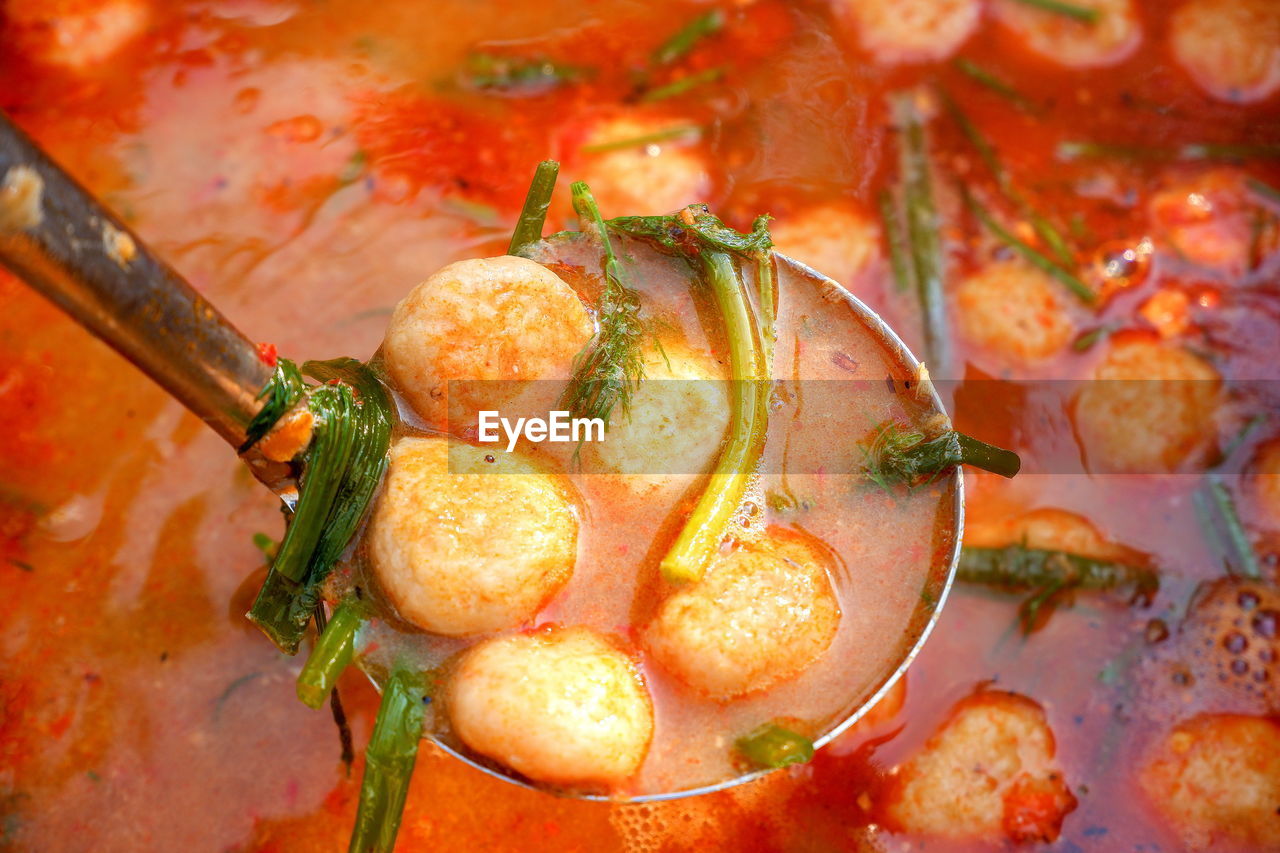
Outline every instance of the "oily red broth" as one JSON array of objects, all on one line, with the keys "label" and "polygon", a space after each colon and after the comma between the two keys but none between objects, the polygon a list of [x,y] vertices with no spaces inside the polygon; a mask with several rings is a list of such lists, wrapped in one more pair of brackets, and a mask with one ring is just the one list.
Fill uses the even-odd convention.
[{"label": "oily red broth", "polygon": [[[354,3],[197,2],[150,5],[148,30],[108,61],[73,70],[36,59],[13,0],[4,17],[0,104],[248,332],[298,358],[372,354],[394,303],[429,271],[452,259],[502,253],[532,165],[553,155],[577,178],[587,161],[577,150],[595,118],[632,109],[635,69],[680,25],[708,7],[678,2],[513,5],[479,16],[470,4]],[[292,700],[296,666],[243,626],[244,580],[261,561],[249,537],[279,531],[274,503],[203,426],[7,275],[0,286],[0,568],[10,592],[0,676],[0,838],[17,849],[159,849],[330,850],[344,847],[356,796],[329,719]],[[812,205],[840,199],[873,223],[876,193],[896,180],[896,145],[883,96],[919,82],[940,81],[994,145],[1018,187],[1072,233],[1084,270],[1115,248],[1155,240],[1150,263],[1096,312],[1076,315],[1077,329],[1157,330],[1142,306],[1166,291],[1185,295],[1187,327],[1172,340],[1210,354],[1227,381],[1275,379],[1277,252],[1263,242],[1244,272],[1190,263],[1169,247],[1171,221],[1152,212],[1157,195],[1213,172],[1280,185],[1274,160],[1058,159],[1057,143],[1080,138],[1168,148],[1189,143],[1275,143],[1277,99],[1235,104],[1206,95],[1170,53],[1171,18],[1182,2],[1137,3],[1141,35],[1132,53],[1114,64],[1076,71],[1034,53],[989,10],[956,53],[1001,76],[1036,106],[1022,111],[942,59],[889,66],[864,50],[850,21],[826,5],[762,2],[727,11],[725,31],[688,57],[689,70],[728,66],[720,86],[648,108],[708,128],[698,146],[712,159],[705,199],[740,228],[766,210],[781,224]],[[857,848],[872,834],[891,850],[917,839],[874,830],[883,773],[912,756],[946,718],[953,703],[990,679],[1044,706],[1063,772],[1080,802],[1063,823],[1061,845],[1100,850],[1183,843],[1137,782],[1149,746],[1196,712],[1276,713],[1265,701],[1174,682],[1147,650],[1147,622],[1158,617],[1175,629],[1198,583],[1221,576],[1221,562],[1194,518],[1196,479],[1040,474],[1008,482],[970,476],[968,516],[976,527],[1043,506],[1075,511],[1159,566],[1162,590],[1146,611],[1083,593],[1024,640],[1015,628],[1017,598],[961,587],[908,677],[904,705],[801,768],[731,792],[678,804],[619,807],[565,801],[507,786],[428,749],[419,759],[401,844],[459,849],[658,849],[716,843],[750,849]],[[479,47],[601,69],[587,82],[520,97],[456,86],[467,53]],[[1070,421],[1023,408],[1013,385],[1001,405],[957,410],[957,425],[985,439],[1075,447]],[[963,336],[952,321],[962,361],[975,377],[1080,379],[1091,375],[1107,347],[1064,348],[1036,365],[1006,364]],[[894,288],[883,248],[842,280],[919,349],[918,302]],[[937,181],[950,272],[960,278],[1004,251],[963,215],[949,180]],[[988,194],[995,187],[960,129],[940,118],[930,123],[935,168]],[[1274,522],[1242,476],[1228,481],[1267,575],[1274,580]],[[341,683],[359,746],[367,737],[377,697],[358,677]],[[1247,217],[1227,219],[1222,234],[1248,246]],[[1253,433],[1236,457],[1247,461],[1275,425]],[[928,839],[932,849],[971,849],[979,842]]]}]

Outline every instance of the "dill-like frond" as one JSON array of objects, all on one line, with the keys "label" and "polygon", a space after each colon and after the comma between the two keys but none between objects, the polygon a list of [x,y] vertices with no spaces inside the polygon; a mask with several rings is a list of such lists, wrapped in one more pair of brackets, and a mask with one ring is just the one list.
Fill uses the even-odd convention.
[{"label": "dill-like frond", "polygon": [[583,181],[572,184],[573,203],[583,229],[596,232],[602,242],[604,283],[597,309],[598,332],[575,360],[573,375],[561,398],[561,405],[575,417],[600,418],[608,426],[615,410],[619,405],[624,413],[629,407],[632,393],[644,376],[640,351],[647,329],[640,315],[640,296],[630,285],[623,267],[615,254],[606,226],[588,186]]}]

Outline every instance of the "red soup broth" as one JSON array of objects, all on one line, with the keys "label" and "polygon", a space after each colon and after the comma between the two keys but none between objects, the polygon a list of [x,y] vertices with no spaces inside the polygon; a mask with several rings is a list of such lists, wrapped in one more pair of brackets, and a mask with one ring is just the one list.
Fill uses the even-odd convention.
[{"label": "red soup broth", "polygon": [[[581,146],[597,120],[637,109],[637,78],[673,31],[710,7],[678,1],[512,4],[478,15],[472,3],[420,3],[138,2],[145,24],[104,57],[68,61],[47,51],[58,34],[40,18],[118,6],[105,0],[7,1],[0,19],[0,106],[252,336],[299,360],[375,352],[392,305],[427,274],[452,260],[503,253],[532,167],[549,155],[564,162],[562,184],[591,170]],[[253,533],[280,534],[276,503],[203,425],[17,281],[0,275],[0,570],[8,589],[0,678],[0,844],[22,850],[99,849],[332,850],[346,847],[361,765],[346,770],[331,720],[292,699],[299,661],[282,657],[242,619],[261,571]],[[687,147],[709,163],[703,198],[738,229],[765,211],[784,221],[818,203],[850,204],[874,224],[877,193],[897,186],[897,145],[885,96],[918,84],[942,85],[989,141],[1022,194],[1066,231],[1089,284],[1106,259],[1149,238],[1155,251],[1104,301],[1075,315],[1076,331],[1159,333],[1147,302],[1166,292],[1184,295],[1184,326],[1160,324],[1173,343],[1207,355],[1226,382],[1275,379],[1279,254],[1267,237],[1272,206],[1232,197],[1262,223],[1252,243],[1250,216],[1229,217],[1204,234],[1253,249],[1240,267],[1198,263],[1176,245],[1187,216],[1163,209],[1162,194],[1215,173],[1280,186],[1274,158],[1060,157],[1059,142],[1090,139],[1165,151],[1189,144],[1273,145],[1280,134],[1277,97],[1237,103],[1205,93],[1169,47],[1175,0],[1136,2],[1137,40],[1130,53],[1104,65],[1078,70],[1035,52],[988,9],[949,56],[894,64],[871,54],[838,4],[725,4],[725,26],[673,66],[672,77],[723,67],[719,83],[642,109],[703,130]],[[1076,447],[1070,420],[1029,407],[1011,383],[994,406],[958,407],[958,427],[1023,452],[1030,473],[1010,482],[968,474],[968,521],[977,526],[1048,506],[1083,515],[1113,540],[1148,555],[1161,574],[1161,591],[1147,610],[1082,593],[1027,637],[1016,628],[1018,597],[959,587],[908,677],[903,702],[819,753],[814,762],[724,793],[668,804],[624,806],[573,801],[515,787],[424,746],[400,832],[404,849],[673,849],[719,844],[744,849],[851,849],[924,843],[877,829],[880,779],[919,750],[957,701],[985,682],[1026,695],[1044,707],[1064,774],[1079,802],[1063,823],[1060,845],[1074,849],[1178,848],[1182,842],[1138,782],[1147,751],[1179,721],[1200,712],[1277,713],[1272,702],[1173,680],[1146,640],[1152,618],[1175,628],[1199,583],[1222,576],[1222,560],[1198,524],[1192,499],[1199,478],[1037,473],[1033,447]],[[949,283],[1009,251],[963,212],[957,180],[988,201],[1000,191],[962,131],[939,113],[929,123]],[[952,286],[945,305],[963,374],[995,380],[1088,378],[1106,355],[1108,337],[1029,365],[1004,363],[961,333]],[[464,69],[474,51],[541,58],[590,70],[572,84],[516,91],[478,88]],[[871,256],[839,279],[920,350],[919,301],[896,288],[878,235]],[[1227,478],[1267,579],[1275,580],[1276,525],[1242,478]],[[355,672],[340,683],[359,748],[367,738],[378,696]],[[961,71],[954,59],[968,59],[1013,85],[1032,107],[1023,109]],[[1234,458],[1249,460],[1275,426],[1252,432]],[[971,850],[979,841],[933,838],[929,849]],[[1268,402],[1244,400],[1235,414],[1246,421]]]}]

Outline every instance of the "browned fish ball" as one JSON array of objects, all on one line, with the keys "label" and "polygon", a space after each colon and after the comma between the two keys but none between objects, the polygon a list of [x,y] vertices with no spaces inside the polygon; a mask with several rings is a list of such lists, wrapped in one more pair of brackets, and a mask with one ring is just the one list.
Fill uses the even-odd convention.
[{"label": "browned fish ball", "polygon": [[439,437],[402,439],[393,446],[384,490],[375,507],[368,533],[369,556],[379,584],[403,618],[428,632],[457,636],[515,627],[531,619],[568,581],[575,565],[579,522],[570,490],[560,478],[515,455],[481,449]]},{"label": "browned fish ball", "polygon": [[606,637],[588,628],[550,628],[488,640],[467,651],[451,675],[446,700],[453,730],[466,746],[533,780],[563,786],[615,786],[634,774],[643,762],[653,735],[653,711],[649,694],[632,659]]}]

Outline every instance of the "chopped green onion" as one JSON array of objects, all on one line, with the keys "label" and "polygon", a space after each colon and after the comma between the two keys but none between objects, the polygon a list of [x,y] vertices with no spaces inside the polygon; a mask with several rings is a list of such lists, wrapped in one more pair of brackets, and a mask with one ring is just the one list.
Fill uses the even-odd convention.
[{"label": "chopped green onion", "polygon": [[1110,335],[1113,331],[1112,327],[1104,325],[1086,331],[1079,335],[1072,343],[1072,349],[1077,352],[1082,352],[1086,351],[1105,338]]},{"label": "chopped green onion", "polygon": [[[446,198],[439,201],[440,208],[452,215],[457,215],[472,220],[475,224],[485,227],[496,227],[500,220],[500,215],[496,207],[492,205],[467,199],[457,198]],[[392,310],[389,306],[383,313],[389,314]]]},{"label": "chopped green onion", "polygon": [[772,769],[794,764],[806,763],[814,757],[814,747],[811,740],[798,733],[774,723],[767,723],[738,739],[735,744],[738,752],[755,767]]},{"label": "chopped green onion", "polygon": [[306,577],[310,559],[324,531],[324,521],[338,494],[346,467],[355,443],[356,433],[354,421],[355,401],[349,388],[344,386],[321,386],[313,391],[309,398],[309,408],[317,418],[312,445],[306,452],[306,465],[301,482],[302,487],[293,521],[288,527],[272,567],[274,572],[294,582],[302,582]]},{"label": "chopped green onion", "polygon": [[998,223],[990,213],[978,203],[966,189],[961,189],[966,203],[986,228],[997,238],[1034,265],[1062,284],[1083,302],[1089,305],[1095,304],[1098,296],[1091,288],[1075,275],[1063,269],[1047,257],[1014,235]]},{"label": "chopped green onion", "polygon": [[274,560],[279,547],[279,543],[267,534],[261,532],[253,533],[252,540],[254,546],[260,550],[268,560]]},{"label": "chopped green onion", "polygon": [[518,255],[530,245],[541,239],[547,212],[551,202],[560,164],[553,160],[545,160],[538,165],[528,191],[508,249],[508,255]]},{"label": "chopped green onion", "polygon": [[1068,17],[1084,23],[1093,24],[1097,22],[1100,16],[1099,10],[1092,8],[1058,0],[1014,0],[1025,5]]},{"label": "chopped green onion", "polygon": [[1218,512],[1227,535],[1227,541],[1234,553],[1236,567],[1240,576],[1250,579],[1260,579],[1262,576],[1258,558],[1240,519],[1231,497],[1226,487],[1217,475],[1209,475],[1207,486],[1209,494]]},{"label": "chopped green onion", "polygon": [[960,57],[954,60],[954,66],[962,73],[979,84],[1000,95],[1024,111],[1031,113],[1040,113],[1040,107],[1003,79],[967,58]]},{"label": "chopped green onion", "polygon": [[1280,205],[1280,190],[1258,179],[1250,177],[1245,182],[1247,187],[1256,195],[1264,200],[1276,205]]},{"label": "chopped green onion", "polygon": [[1087,239],[1091,236],[1091,232],[1086,223],[1082,213],[1076,211],[1071,217],[1069,221],[1069,225],[1072,236],[1078,239]]},{"label": "chopped green onion", "polygon": [[1259,429],[1267,422],[1267,415],[1257,414],[1247,422],[1227,444],[1223,449],[1221,455],[1221,461],[1224,462],[1228,459]]},{"label": "chopped green onion", "polygon": [[585,153],[603,153],[616,150],[644,147],[652,144],[699,135],[702,129],[695,125],[682,125],[638,136],[583,146],[581,150]]},{"label": "chopped green onion", "polygon": [[717,81],[724,76],[725,70],[722,66],[704,70],[649,90],[640,97],[641,103],[651,103],[682,95],[705,84]]},{"label": "chopped green onion", "polygon": [[976,150],[996,181],[997,185],[1006,198],[1015,205],[1021,215],[1025,217],[1037,234],[1056,255],[1059,263],[1070,269],[1075,263],[1075,256],[1062,234],[1026,198],[1013,184],[994,147],[945,90],[939,90],[943,105]]},{"label": "chopped green onion", "polygon": [[895,110],[900,128],[900,168],[902,179],[908,241],[922,317],[926,361],[940,376],[949,377],[953,361],[951,343],[948,335],[944,296],[944,258],[940,238],[940,223],[933,197],[926,132],[912,94],[904,93],[895,97]]},{"label": "chopped green onion", "polygon": [[894,283],[897,290],[904,293],[913,290],[913,272],[908,257],[902,225],[899,219],[892,195],[888,190],[882,190],[877,197],[879,211],[885,235]]},{"label": "chopped green onion", "polygon": [[725,14],[720,9],[712,9],[696,17],[678,31],[654,51],[651,62],[659,66],[672,64],[690,53],[698,42],[718,32],[723,28],[725,21]]},{"label": "chopped green onion", "polygon": [[941,102],[948,113],[960,128],[963,134],[978,153],[984,164],[1003,190],[1010,184],[1010,180],[992,144],[981,132],[945,89],[938,89]]},{"label": "chopped green onion", "polygon": [[538,94],[562,85],[590,76],[586,70],[553,62],[546,58],[511,57],[482,52],[469,55],[466,62],[465,82],[473,88],[518,94]]},{"label": "chopped green onion", "polygon": [[1208,546],[1209,551],[1223,560],[1228,569],[1228,573],[1232,573],[1229,560],[1225,555],[1227,551],[1222,538],[1219,532],[1216,518],[1206,490],[1200,489],[1192,493],[1192,503],[1202,535]]},{"label": "chopped green onion", "polygon": [[673,217],[669,215],[616,217],[606,222],[610,229],[653,242],[686,258],[694,258],[704,251],[724,252],[754,259],[773,248],[768,226],[769,216],[756,217],[750,232],[742,233],[727,226],[709,211],[705,204],[693,204]]},{"label": "chopped green onion", "polygon": [[314,647],[298,677],[296,687],[298,698],[305,704],[314,709],[318,709],[333,690],[338,678],[354,657],[355,635],[361,624],[359,607],[354,599],[345,599],[335,610],[317,639]]},{"label": "chopped green onion", "polygon": [[1033,595],[1023,602],[1020,615],[1023,631],[1028,632],[1035,626],[1040,610],[1057,594],[1079,589],[1103,591],[1126,587],[1132,588],[1134,599],[1149,602],[1159,589],[1159,575],[1151,568],[1112,561],[1095,559],[1064,551],[1030,548],[1020,543],[1002,547],[963,547],[957,567],[957,578],[960,582],[994,587],[1007,592],[1032,591]]},{"label": "chopped green onion", "polygon": [[385,687],[372,734],[366,752],[366,761],[357,814],[348,853],[390,853],[394,848],[425,722],[424,689],[420,678],[401,668],[392,673]]},{"label": "chopped green onion", "polygon": [[1190,143],[1174,147],[1149,146],[1083,141],[1064,141],[1057,145],[1057,158],[1067,161],[1096,158],[1117,158],[1134,160],[1171,161],[1235,160],[1257,158],[1280,158],[1280,144],[1270,143]]}]

